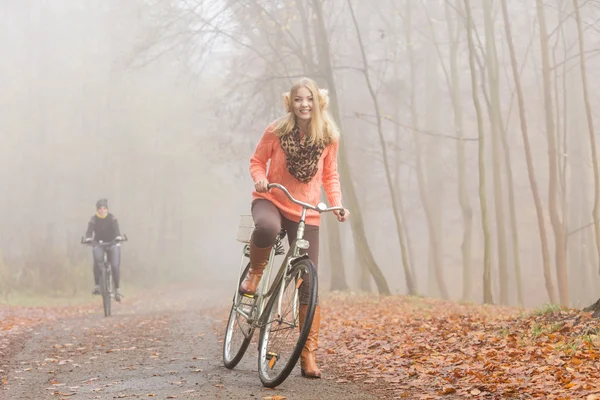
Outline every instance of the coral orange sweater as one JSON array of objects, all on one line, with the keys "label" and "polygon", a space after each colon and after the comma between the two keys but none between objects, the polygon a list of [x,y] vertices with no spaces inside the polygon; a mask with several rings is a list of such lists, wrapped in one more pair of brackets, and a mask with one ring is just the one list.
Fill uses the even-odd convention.
[{"label": "coral orange sweater", "polygon": [[[321,184],[324,187],[330,206],[342,206],[342,199],[337,166],[337,156],[339,144],[337,142],[329,144],[324,150],[318,163],[318,171],[311,181],[305,184],[297,180],[288,171],[286,165],[286,156],[280,145],[279,139],[269,126],[257,145],[255,152],[250,160],[250,174],[255,182],[266,178],[271,183],[278,183],[284,186],[295,199],[314,205],[319,204]],[[290,201],[280,189],[275,188],[265,193],[252,192],[253,199],[263,198],[270,201],[279,209],[283,216],[298,223],[301,216],[302,207]],[[320,225],[320,213],[308,209],[305,222],[309,225]],[[267,164],[270,159],[269,169],[267,173]]]}]

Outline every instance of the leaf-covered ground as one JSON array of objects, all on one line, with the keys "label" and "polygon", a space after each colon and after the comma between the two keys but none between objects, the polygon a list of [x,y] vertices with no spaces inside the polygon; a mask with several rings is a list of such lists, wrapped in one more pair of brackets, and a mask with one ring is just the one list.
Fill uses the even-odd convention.
[{"label": "leaf-covered ground", "polygon": [[[318,359],[326,379],[308,382],[294,374],[276,390],[292,398],[296,388],[310,384],[315,393],[358,390],[356,384],[385,399],[454,399],[461,398],[504,399],[577,399],[600,400],[600,321],[583,312],[552,307],[529,310],[455,303],[415,297],[344,294],[329,294],[322,297],[322,326]],[[220,341],[228,312],[228,305],[208,307],[190,317],[173,304],[161,301],[162,312],[151,310],[152,301],[137,299],[135,308],[129,301],[120,305],[118,315],[109,321],[102,317],[98,302],[70,307],[0,307],[0,383],[0,389],[8,393],[28,369],[15,369],[14,353],[26,343],[32,353],[45,352],[41,358],[58,359],[53,346],[57,343],[81,343],[73,347],[94,350],[97,346],[89,340],[109,340],[112,336],[103,333],[84,336],[74,342],[72,331],[64,331],[63,324],[98,333],[97,329],[115,330],[142,337],[146,334],[164,338],[164,348],[187,352],[181,346],[205,346],[206,365],[194,366],[210,372],[211,379],[226,382],[226,389],[239,394],[259,385],[255,370],[255,345],[251,347],[237,376],[222,370],[220,358]],[[181,335],[181,322],[166,324],[155,316],[167,312],[188,324],[203,319],[218,327],[211,343],[204,335],[199,342],[189,343]],[[69,356],[83,368],[89,364],[88,353]],[[42,366],[33,363],[29,374],[41,369],[36,377],[47,379]],[[135,352],[146,353],[141,345],[126,353],[130,362]],[[198,340],[198,326],[191,324],[189,337]],[[139,368],[131,373],[134,381],[146,374]],[[166,332],[151,330],[143,322],[147,320]],[[109,349],[132,349],[115,341]],[[101,351],[103,356],[126,354],[118,351]],[[187,307],[203,302],[185,300],[181,302]],[[49,337],[42,338],[38,333],[42,328]],[[149,341],[153,347],[159,342]],[[182,372],[190,366],[182,365]],[[118,360],[107,360],[108,365]],[[87,329],[81,322],[91,325]],[[140,315],[132,313],[136,308]]]},{"label": "leaf-covered ground", "polygon": [[[30,332],[35,328],[44,324],[51,324],[58,320],[75,317],[92,313],[99,308],[97,305],[89,304],[67,307],[15,306],[0,305],[0,360],[6,359],[19,347],[19,343],[23,338],[23,334]],[[6,371],[0,366],[0,383],[4,382]]]},{"label": "leaf-covered ground", "polygon": [[589,313],[555,307],[546,307],[530,311],[490,306],[467,305],[413,297],[384,297],[334,294],[324,298],[322,308],[322,329],[319,358],[333,374],[338,382],[349,381],[369,384],[387,398],[408,399],[465,398],[505,399],[510,398],[579,399],[600,399],[600,328],[596,319],[592,319]]}]

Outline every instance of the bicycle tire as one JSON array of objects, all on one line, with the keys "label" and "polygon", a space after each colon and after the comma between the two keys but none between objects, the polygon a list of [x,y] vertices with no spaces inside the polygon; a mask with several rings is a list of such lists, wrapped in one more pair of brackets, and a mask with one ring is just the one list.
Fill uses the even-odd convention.
[{"label": "bicycle tire", "polygon": [[[243,297],[238,294],[238,304],[235,304],[235,295],[234,295],[226,328],[223,343],[223,363],[226,368],[233,369],[242,359],[250,343],[255,330],[254,326],[251,327],[248,336],[244,335],[244,339],[237,350],[232,351],[230,345],[231,341],[231,337],[236,329],[242,330],[240,326],[235,326],[236,319],[239,315],[234,308],[240,304]],[[239,279],[238,286],[239,286],[250,269],[250,265],[249,261]]]},{"label": "bicycle tire", "polygon": [[111,306],[110,291],[110,284],[108,270],[104,264],[101,269],[102,273],[101,274],[101,293],[103,301],[103,308],[105,317],[111,316],[111,309],[110,311]]},{"label": "bicycle tire", "polygon": [[112,300],[114,297],[114,285],[112,273],[112,265],[110,265],[110,266],[107,272],[108,272],[108,300],[109,298],[108,307],[108,313],[110,317],[112,314]]},{"label": "bicycle tire", "polygon": [[[279,373],[274,376],[267,375],[267,368],[272,368],[267,361],[267,349],[270,336],[270,325],[271,315],[276,312],[277,302],[279,295],[273,295],[269,300],[264,313],[267,319],[261,328],[259,340],[258,371],[263,386],[273,388],[280,385],[289,375],[297,363],[309,334],[313,319],[316,306],[318,287],[318,280],[315,266],[313,262],[308,259],[303,259],[294,264],[289,274],[286,275],[286,279],[278,284],[278,290],[282,288],[279,286],[285,282],[286,288],[292,283],[296,285],[296,279],[287,279],[289,277],[294,277],[301,271],[304,282],[310,285],[306,316],[304,325],[303,325],[293,351],[289,359]],[[294,295],[299,294],[299,289],[296,287]],[[300,305],[298,302],[298,309]]]}]

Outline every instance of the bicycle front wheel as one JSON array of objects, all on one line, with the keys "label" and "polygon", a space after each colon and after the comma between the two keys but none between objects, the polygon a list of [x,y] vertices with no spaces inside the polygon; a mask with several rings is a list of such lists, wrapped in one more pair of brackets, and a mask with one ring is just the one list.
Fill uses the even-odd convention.
[{"label": "bicycle front wheel", "polygon": [[[289,375],[298,361],[310,331],[315,309],[318,291],[316,269],[312,261],[305,259],[296,263],[280,284],[284,285],[283,292],[279,295],[282,286],[278,287],[279,291],[272,295],[265,309],[265,314],[259,340],[259,347],[258,368],[261,381],[265,387],[273,388],[281,384]],[[300,289],[303,285],[309,285],[309,292],[305,323],[300,327],[299,319],[300,299]]]},{"label": "bicycle front wheel", "polygon": [[111,306],[110,285],[111,281],[109,272],[106,266],[102,266],[101,285],[101,292],[103,300],[103,306],[105,317],[111,316]]},{"label": "bicycle front wheel", "polygon": [[[242,295],[237,295],[238,300],[232,304],[226,329],[223,347],[223,363],[226,368],[232,369],[239,363],[246,351],[253,335],[254,331],[254,324],[245,315],[252,318],[255,311],[255,299],[246,297]],[[241,276],[238,285],[238,288],[248,272],[250,267],[250,263],[248,263]]]}]

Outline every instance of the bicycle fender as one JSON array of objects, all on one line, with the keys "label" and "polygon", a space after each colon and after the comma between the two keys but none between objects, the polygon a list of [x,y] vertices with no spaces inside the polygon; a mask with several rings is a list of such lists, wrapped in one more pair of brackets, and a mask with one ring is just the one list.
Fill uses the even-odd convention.
[{"label": "bicycle fender", "polygon": [[296,258],[291,261],[291,265],[294,266],[299,262],[303,260],[308,260],[309,258],[307,254],[304,254]]}]

